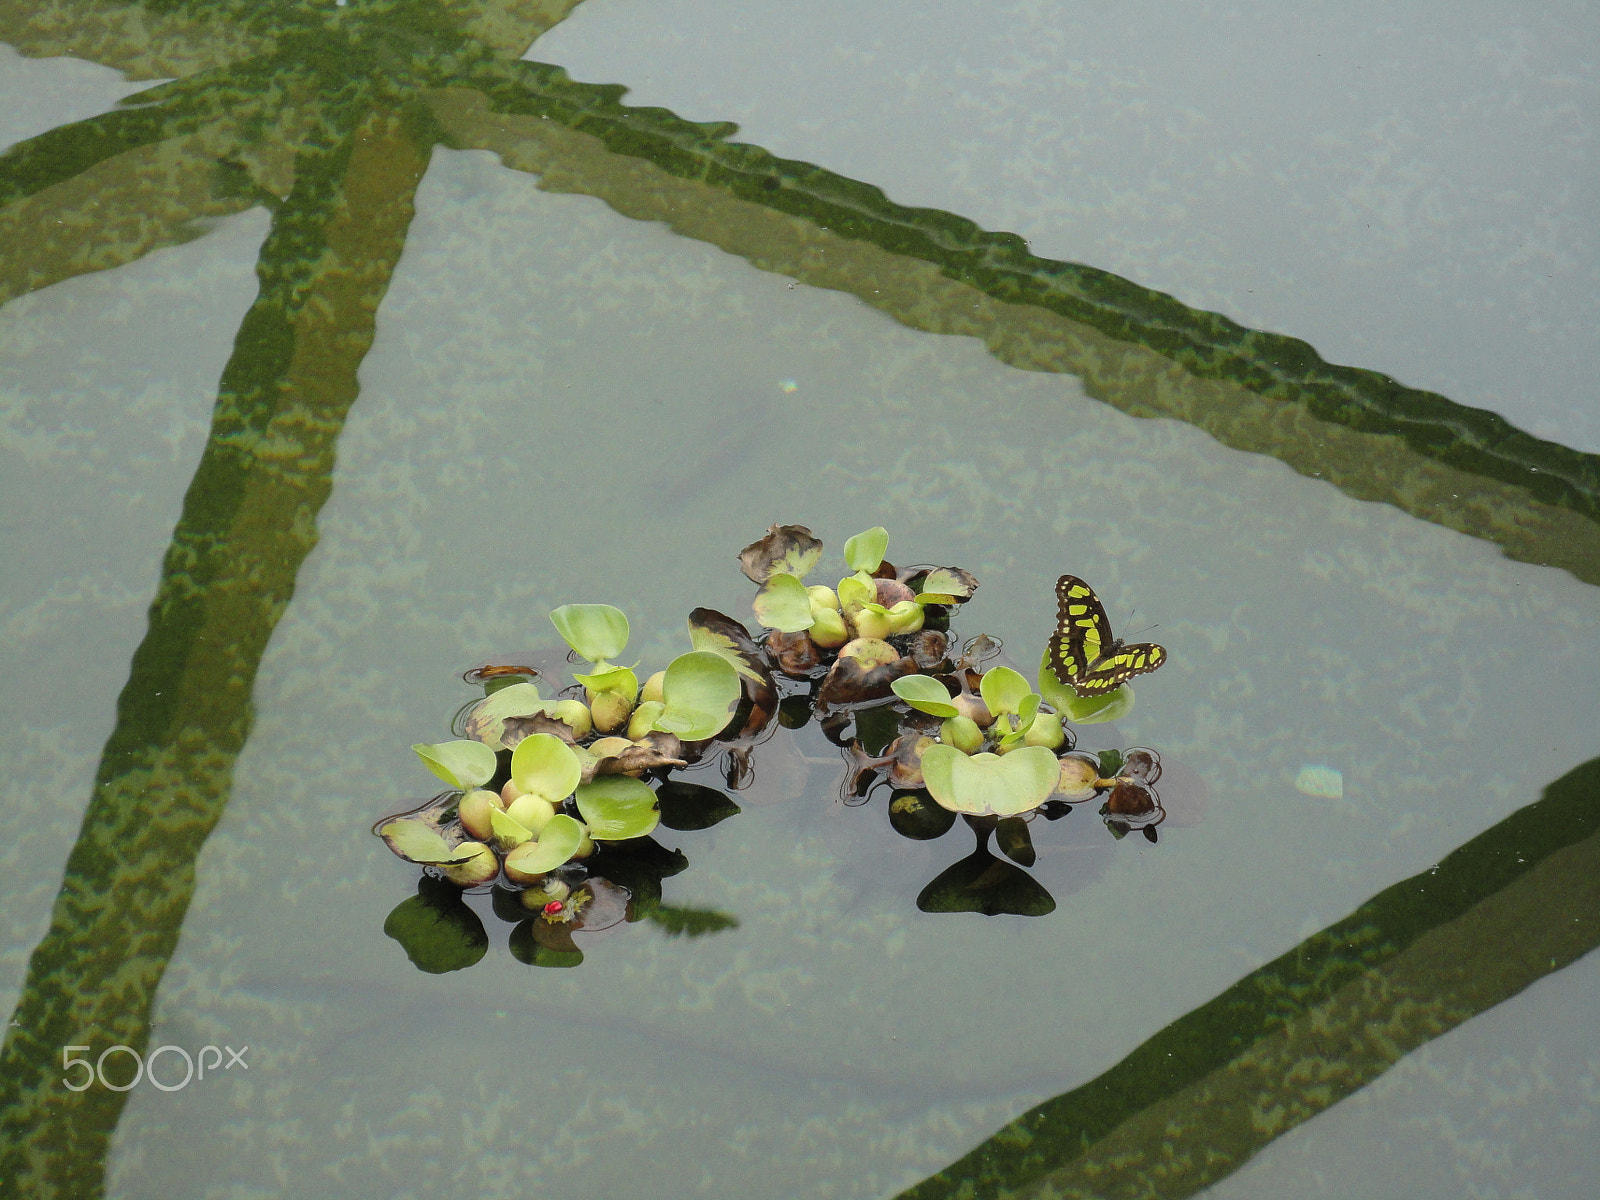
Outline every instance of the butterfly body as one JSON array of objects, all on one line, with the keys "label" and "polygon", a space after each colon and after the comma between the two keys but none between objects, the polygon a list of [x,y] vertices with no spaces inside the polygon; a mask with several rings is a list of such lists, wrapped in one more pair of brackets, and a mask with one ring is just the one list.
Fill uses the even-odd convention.
[{"label": "butterfly body", "polygon": [[1114,690],[1133,676],[1157,670],[1166,660],[1166,649],[1155,643],[1126,644],[1114,637],[1103,605],[1085,580],[1065,574],[1057,582],[1058,626],[1049,643],[1048,659],[1051,671],[1061,683],[1073,688],[1080,696],[1100,696]]}]

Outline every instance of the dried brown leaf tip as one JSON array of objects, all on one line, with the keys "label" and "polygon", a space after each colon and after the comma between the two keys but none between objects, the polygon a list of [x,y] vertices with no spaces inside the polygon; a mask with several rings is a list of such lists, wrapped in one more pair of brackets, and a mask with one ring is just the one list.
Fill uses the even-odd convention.
[{"label": "dried brown leaf tip", "polygon": [[763,584],[775,573],[786,573],[802,578],[814,567],[822,552],[823,544],[807,527],[796,525],[772,525],[764,537],[744,548],[739,555],[741,570],[752,582]]},{"label": "dried brown leaf tip", "polygon": [[690,637],[696,648],[718,653],[732,663],[739,676],[744,697],[750,704],[741,732],[748,736],[765,728],[777,710],[779,698],[772,674],[762,651],[745,626],[727,615],[707,608],[696,608],[689,616]]},{"label": "dried brown leaf tip", "polygon": [[616,749],[614,753],[606,754],[596,760],[593,767],[593,775],[620,774],[638,777],[652,770],[686,765],[687,761],[682,755],[681,741],[674,735],[660,731],[654,731],[643,738]]}]

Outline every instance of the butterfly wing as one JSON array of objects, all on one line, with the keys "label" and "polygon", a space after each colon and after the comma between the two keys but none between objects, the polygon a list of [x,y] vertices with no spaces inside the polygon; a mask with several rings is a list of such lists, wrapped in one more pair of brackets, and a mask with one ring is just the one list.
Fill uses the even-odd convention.
[{"label": "butterfly wing", "polygon": [[1075,687],[1089,672],[1093,661],[1100,656],[1101,647],[1112,642],[1109,621],[1098,598],[1086,582],[1073,575],[1062,575],[1057,584],[1058,612],[1057,629],[1050,641],[1050,664],[1060,682]]},{"label": "butterfly wing", "polygon": [[1080,695],[1095,696],[1114,690],[1133,676],[1154,671],[1164,663],[1167,651],[1159,644],[1147,643],[1124,645],[1118,643],[1112,652],[1104,655],[1093,663],[1082,681],[1074,685]]},{"label": "butterfly wing", "polygon": [[1153,671],[1165,662],[1166,650],[1153,642],[1125,646],[1114,639],[1103,605],[1085,580],[1065,574],[1057,582],[1058,624],[1049,644],[1049,663],[1056,678],[1083,696],[1098,696],[1112,691],[1134,675]]}]

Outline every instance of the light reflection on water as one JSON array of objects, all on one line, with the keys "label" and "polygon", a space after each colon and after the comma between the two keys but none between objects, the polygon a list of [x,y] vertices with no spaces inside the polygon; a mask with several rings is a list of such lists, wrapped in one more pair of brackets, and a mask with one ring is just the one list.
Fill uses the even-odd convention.
[{"label": "light reflection on water", "polygon": [[1253,327],[1306,338],[1331,362],[1360,364],[1471,406],[1491,408],[1545,438],[1600,453],[1600,410],[1588,400],[1600,347],[1593,237],[1596,74],[1592,63],[1600,19],[1588,4],[1495,11],[1402,3],[1327,11],[1252,1],[1223,9],[1181,9],[1147,0],[1105,11],[1036,4],[987,5],[979,21],[960,0],[823,1],[809,5],[799,30],[791,6],[771,0],[667,0],[647,6],[592,0],[544,37],[529,57],[564,65],[578,78],[626,83],[632,104],[664,106],[691,119],[737,121],[740,139],[882,186],[897,203],[943,209],[1025,237],[1035,255],[1092,264]]},{"label": "light reflection on water", "polygon": [[[1362,504],[1173,422],[1136,422],[1084,397],[1072,380],[1003,368],[973,342],[919,336],[839,295],[801,288],[580,197],[549,197],[483,155],[438,151],[343,441],[335,496],[257,685],[258,720],[227,816],[201,857],[201,887],[164,988],[152,1045],[248,1032],[260,1073],[221,1092],[133,1096],[118,1136],[113,1192],[218,1188],[228,1179],[333,1178],[344,1195],[459,1187],[465,1163],[513,1186],[788,1196],[800,1170],[826,1195],[881,1195],[932,1171],[1035,1101],[1085,1080],[1262,961],[1536,797],[1541,784],[1593,753],[1594,600],[1587,586],[1381,506]],[[1151,846],[1123,843],[1082,887],[1079,855],[1044,855],[1061,909],[1040,922],[921,917],[910,899],[951,847],[883,839],[880,813],[839,809],[830,789],[761,807],[686,843],[685,899],[740,914],[740,930],[689,944],[630,928],[569,976],[529,972],[497,949],[466,978],[421,978],[378,931],[409,878],[363,830],[421,785],[404,746],[442,735],[463,666],[546,638],[543,611],[568,599],[624,602],[650,658],[681,647],[681,614],[701,602],[737,613],[747,595],[732,554],[773,519],[807,521],[831,543],[879,521],[911,556],[967,564],[986,582],[963,627],[1037,647],[1049,625],[1053,576],[1070,568],[1155,621],[1173,656],[1118,733],[1196,771],[1212,797],[1206,819]],[[259,211],[120,273],[64,283],[0,314],[28,343],[10,378],[8,487],[55,500],[11,549],[6,576],[21,679],[62,676],[46,696],[14,691],[16,780],[47,780],[68,809],[81,802],[143,607],[161,553],[231,329],[215,279],[246,304]],[[35,942],[73,826],[64,814],[25,826],[7,857],[16,947]],[[1577,1064],[1556,1086],[1577,1118],[1592,1107],[1580,1002],[1542,1044],[1477,1052]],[[176,1138],[236,1137],[226,1169],[171,1154]],[[1293,784],[1308,761],[1342,771],[1343,797],[1308,797]],[[140,323],[123,346],[79,336],[127,320]],[[695,505],[694,476],[714,475],[711,506]],[[341,869],[306,868],[331,846]],[[561,1119],[526,1098],[556,1095]],[[108,516],[107,491],[135,498]]]}]

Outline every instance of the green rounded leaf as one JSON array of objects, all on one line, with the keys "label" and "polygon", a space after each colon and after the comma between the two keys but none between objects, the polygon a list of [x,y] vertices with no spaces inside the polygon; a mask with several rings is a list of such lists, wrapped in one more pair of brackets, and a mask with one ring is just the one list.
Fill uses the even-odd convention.
[{"label": "green rounded leaf", "polygon": [[477,847],[463,851],[453,847],[430,825],[420,820],[400,818],[384,824],[379,830],[379,834],[394,853],[403,859],[419,865],[448,865],[468,861],[477,854]]},{"label": "green rounded leaf", "polygon": [[539,796],[558,806],[569,796],[582,778],[582,766],[577,754],[561,739],[549,734],[533,734],[523,739],[513,751],[511,761],[511,779],[522,791]]},{"label": "green rounded leaf", "polygon": [[762,626],[784,632],[796,632],[809,629],[814,622],[809,595],[803,583],[797,576],[786,573],[775,573],[761,587],[753,602],[753,608],[757,620]]},{"label": "green rounded leaf", "polygon": [[932,570],[924,577],[920,588],[925,603],[947,603],[970,597],[977,586],[977,581],[964,571],[940,567]]},{"label": "green rounded leaf", "polygon": [[569,646],[581,656],[592,662],[605,662],[620,655],[628,642],[629,624],[625,614],[614,606],[603,604],[567,604],[550,612],[550,619]]},{"label": "green rounded leaf", "polygon": [[870,577],[863,574],[844,577],[839,581],[836,591],[841,607],[845,611],[852,612],[869,602],[875,602],[876,592],[876,585]]},{"label": "green rounded leaf", "polygon": [[1031,727],[1039,711],[1042,699],[1038,693],[1030,692],[1023,700],[1017,711],[1018,723],[1018,731],[1024,733]]},{"label": "green rounded leaf", "polygon": [[946,686],[933,677],[922,674],[912,674],[895,679],[890,686],[896,695],[916,710],[942,718],[950,718],[958,715],[958,710],[951,702],[951,698]]},{"label": "green rounded leaf", "polygon": [[1088,697],[1073,697],[1062,709],[1064,717],[1075,723],[1084,725],[1117,721],[1126,716],[1134,708],[1135,696],[1132,686],[1124,684],[1113,691],[1100,696]]},{"label": "green rounded leaf", "polygon": [[507,855],[506,866],[530,874],[542,874],[562,866],[572,858],[582,843],[584,828],[578,821],[566,814],[557,814],[545,827],[536,841],[530,840],[518,846]]},{"label": "green rounded leaf", "polygon": [[481,919],[463,902],[458,888],[426,878],[420,882],[418,894],[404,901],[391,912],[384,923],[384,933],[399,943],[412,963],[423,972],[439,974],[471,966],[483,957],[489,947],[489,938]]},{"label": "green rounded leaf", "polygon": [[1133,710],[1135,696],[1132,687],[1126,684],[1100,696],[1080,697],[1075,690],[1057,679],[1049,664],[1048,647],[1041,661],[1039,676],[1039,690],[1045,700],[1068,720],[1077,724],[1094,724],[1119,720]]},{"label": "green rounded leaf", "polygon": [[576,805],[593,838],[608,841],[617,841],[646,836],[656,828],[660,818],[654,791],[640,780],[624,775],[597,776],[592,782],[579,785],[576,792]]},{"label": "green rounded leaf", "polygon": [[1060,770],[1054,753],[1042,747],[1020,747],[1003,757],[985,752],[968,757],[953,747],[938,744],[928,747],[921,760],[925,785],[938,804],[952,811],[977,815],[1010,816],[1032,810],[1048,799],[1058,779]]},{"label": "green rounded leaf", "polygon": [[1018,714],[1025,699],[1033,693],[1025,677],[1009,667],[996,666],[984,673],[980,683],[980,695],[992,714],[1011,713]]},{"label": "green rounded leaf", "polygon": [[529,828],[499,808],[491,808],[489,812],[491,828],[494,842],[502,852],[509,852],[534,839],[534,834]]},{"label": "green rounded leaf", "polygon": [[852,571],[862,571],[870,574],[879,568],[886,552],[889,538],[886,528],[879,526],[862,532],[848,539],[844,547],[844,558]]},{"label": "green rounded leaf", "polygon": [[954,795],[953,770],[956,757],[966,757],[954,747],[941,743],[925,748],[920,761],[925,787],[940,805],[958,812],[953,803],[946,803]]},{"label": "green rounded leaf", "polygon": [[494,749],[482,742],[464,739],[438,744],[414,744],[412,748],[433,773],[452,787],[465,791],[481,786],[493,777],[498,767]]},{"label": "green rounded leaf", "polygon": [[639,695],[639,683],[636,673],[630,668],[617,666],[588,674],[574,673],[573,678],[582,685],[593,695],[607,690],[617,692],[632,700]]},{"label": "green rounded leaf", "polygon": [[656,729],[676,734],[683,741],[698,741],[714,736],[729,723],[742,692],[738,673],[726,659],[711,651],[692,651],[679,656],[668,666],[662,684],[664,711],[654,724]]}]

